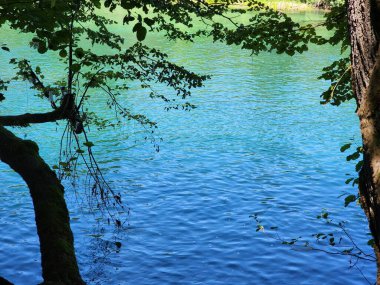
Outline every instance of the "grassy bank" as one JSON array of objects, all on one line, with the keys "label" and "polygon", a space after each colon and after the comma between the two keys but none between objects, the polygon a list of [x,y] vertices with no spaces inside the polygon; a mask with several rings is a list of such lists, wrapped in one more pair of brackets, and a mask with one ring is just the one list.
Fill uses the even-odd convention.
[{"label": "grassy bank", "polygon": [[[307,11],[319,9],[327,9],[332,6],[338,4],[345,0],[263,0],[259,1],[271,8],[276,10],[287,11]],[[229,7],[233,8],[243,9],[247,7],[247,2],[243,0],[239,1],[233,1],[236,2]],[[226,3],[222,0],[206,0],[210,4],[215,4]]]}]

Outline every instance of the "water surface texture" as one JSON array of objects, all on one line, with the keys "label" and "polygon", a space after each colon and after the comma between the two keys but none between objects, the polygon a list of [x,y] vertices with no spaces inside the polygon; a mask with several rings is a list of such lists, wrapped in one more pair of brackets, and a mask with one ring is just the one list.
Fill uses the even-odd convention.
[{"label": "water surface texture", "polygon": [[[127,231],[117,232],[89,211],[84,196],[75,196],[69,181],[65,182],[78,259],[84,278],[90,284],[206,284],[210,285],[255,284],[367,284],[361,273],[372,280],[375,275],[375,264],[359,262],[352,268],[348,257],[294,248],[282,244],[268,227],[277,226],[279,237],[288,239],[300,236],[312,240],[311,234],[333,231],[334,227],[317,220],[316,216],[325,208],[335,220],[346,220],[348,229],[353,239],[366,250],[370,250],[366,245],[368,239],[366,221],[360,208],[353,205],[345,209],[340,194],[355,192],[343,182],[354,174],[353,165],[345,161],[345,154],[339,153],[340,146],[352,140],[357,146],[360,138],[354,103],[337,107],[319,105],[319,95],[328,84],[317,79],[321,69],[339,56],[337,47],[311,47],[310,52],[292,57],[273,54],[264,54],[254,57],[236,47],[214,44],[209,39],[201,39],[196,44],[168,42],[160,36],[149,35],[148,42],[167,52],[172,60],[197,72],[214,75],[204,89],[194,90],[191,100],[198,107],[191,112],[175,111],[166,112],[163,105],[148,99],[147,92],[140,90],[137,84],[132,84],[123,101],[132,111],[146,114],[160,124],[155,136],[160,143],[160,152],[156,152],[146,135],[136,123],[127,122],[119,128],[100,131],[93,129],[90,134],[96,156],[107,178],[116,190],[122,192],[126,204],[130,209]],[[0,274],[16,284],[36,284],[41,281],[40,257],[31,199],[23,181],[4,164],[0,164],[1,178],[0,205]],[[40,152],[51,166],[57,163],[60,139],[63,127],[61,123],[43,125],[25,129],[13,129],[19,136],[38,141]],[[48,103],[35,98],[25,82],[17,82],[12,87],[15,91],[0,108],[1,114],[32,112],[49,108]],[[3,29],[0,33],[12,50],[25,56],[30,55],[27,38]],[[54,60],[54,54],[33,55],[33,62],[48,71],[48,79],[57,79],[62,66]],[[92,105],[100,114],[104,112],[104,99],[95,93]],[[1,75],[14,72],[5,64],[11,56],[2,54],[0,61],[2,66]],[[264,232],[257,232],[253,214],[257,214],[265,228]],[[306,14],[300,16],[306,21],[319,16]],[[163,86],[156,87],[163,92],[170,92]],[[76,191],[82,192],[80,182]],[[120,242],[122,247],[116,246],[115,241]]]}]

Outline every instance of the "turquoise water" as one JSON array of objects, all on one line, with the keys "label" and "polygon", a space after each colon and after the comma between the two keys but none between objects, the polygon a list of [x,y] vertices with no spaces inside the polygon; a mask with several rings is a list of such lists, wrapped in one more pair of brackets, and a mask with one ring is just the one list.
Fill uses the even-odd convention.
[{"label": "turquoise water", "polygon": [[[344,209],[341,194],[354,191],[343,182],[354,173],[353,166],[345,161],[345,155],[339,152],[340,146],[352,140],[358,145],[360,134],[353,104],[347,104],[338,108],[319,105],[319,95],[327,84],[316,79],[322,68],[338,56],[337,47],[312,47],[308,53],[291,57],[269,54],[252,57],[238,48],[212,43],[207,39],[201,39],[196,44],[168,42],[161,37],[149,35],[148,43],[159,47],[170,55],[172,60],[195,71],[214,75],[205,88],[193,91],[192,102],[198,106],[192,112],[165,111],[162,104],[147,99],[147,92],[139,89],[136,83],[126,95],[124,103],[134,111],[144,113],[160,124],[155,136],[160,142],[160,152],[155,152],[152,143],[143,139],[146,135],[136,123],[128,122],[116,129],[110,129],[100,132],[93,129],[90,134],[96,156],[107,178],[116,190],[122,192],[130,213],[128,220],[129,227],[124,231],[116,231],[89,209],[80,184],[76,189],[78,196],[69,181],[65,182],[81,273],[89,284],[337,284],[368,284],[356,266],[372,281],[375,275],[375,264],[359,261],[355,267],[347,257],[282,245],[270,227],[277,226],[279,237],[288,239],[300,236],[312,240],[311,234],[335,230],[315,218],[323,209],[327,209],[335,221],[344,220],[352,238],[369,252],[366,221],[359,207],[351,206]],[[41,281],[40,257],[32,206],[28,191],[21,179],[6,166],[1,163],[0,220],[0,274],[16,284],[36,284]],[[39,142],[41,154],[51,165],[56,164],[63,125],[48,124],[25,129],[13,129],[20,136]],[[28,112],[49,108],[48,103],[34,98],[25,82],[17,82],[12,86],[15,91],[0,108],[1,114]],[[48,72],[48,79],[59,78],[60,64],[50,55],[36,56],[32,59]],[[6,38],[11,49],[26,56],[31,53],[25,46],[27,39],[3,29],[1,37]],[[93,107],[100,113],[104,113],[104,99],[94,94]],[[264,232],[257,232],[253,215],[257,213],[265,228]],[[2,76],[13,72],[5,64],[9,59],[2,55],[0,61],[5,70],[0,71]],[[299,15],[308,20],[316,15]],[[163,92],[167,92],[164,86],[156,86]],[[115,241],[121,242],[121,249],[115,245]]]}]

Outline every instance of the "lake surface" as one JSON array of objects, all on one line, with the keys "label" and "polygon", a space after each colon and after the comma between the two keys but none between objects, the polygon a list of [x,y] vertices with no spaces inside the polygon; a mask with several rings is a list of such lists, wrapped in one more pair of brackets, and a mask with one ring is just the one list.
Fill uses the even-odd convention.
[{"label": "lake surface", "polygon": [[[198,106],[191,112],[165,111],[162,104],[148,100],[147,92],[139,89],[136,83],[126,95],[124,103],[135,112],[144,113],[160,124],[155,136],[160,142],[160,152],[155,152],[153,145],[144,139],[146,135],[136,123],[127,122],[119,128],[100,131],[93,130],[90,134],[96,156],[110,184],[118,191],[122,192],[126,204],[130,209],[126,231],[117,231],[89,209],[80,182],[76,189],[76,196],[69,180],[65,182],[80,269],[88,284],[240,284],[367,284],[362,273],[372,282],[375,275],[375,264],[361,261],[351,268],[350,258],[282,245],[270,227],[278,227],[277,233],[280,238],[289,239],[299,237],[313,241],[312,234],[337,230],[315,218],[325,208],[335,221],[345,220],[347,229],[354,240],[369,252],[366,220],[360,208],[354,205],[344,208],[341,194],[356,192],[343,182],[354,174],[353,164],[347,163],[338,148],[349,141],[359,146],[360,136],[354,103],[337,107],[319,105],[319,95],[328,84],[317,79],[321,69],[339,56],[337,47],[311,47],[310,52],[292,57],[268,54],[253,57],[238,48],[217,44],[212,45],[209,39],[201,39],[196,44],[168,42],[159,36],[149,35],[147,42],[160,48],[167,53],[173,61],[195,71],[214,75],[205,88],[193,91],[191,102]],[[4,164],[0,164],[1,178],[0,205],[0,274],[16,284],[36,284],[42,281],[38,242],[31,199],[23,181]],[[64,123],[36,126],[26,129],[13,129],[19,136],[38,141],[42,155],[51,166],[57,163],[60,139]],[[25,82],[17,82],[12,87],[15,91],[0,107],[1,114],[31,112],[49,107],[47,103],[35,98]],[[29,56],[28,39],[3,29],[0,33],[13,51]],[[35,55],[32,60],[48,72],[48,79],[59,78],[60,64],[55,61],[52,53],[44,56]],[[95,93],[93,107],[100,113],[104,112],[104,99]],[[6,64],[11,55],[6,59],[3,52],[0,61],[2,66],[1,77],[12,72]],[[256,232],[257,225],[253,217],[256,213],[265,228],[264,232]],[[321,17],[314,14],[296,15],[306,21]],[[122,243],[121,249],[116,246],[115,241]],[[158,90],[166,91],[161,85]]]}]

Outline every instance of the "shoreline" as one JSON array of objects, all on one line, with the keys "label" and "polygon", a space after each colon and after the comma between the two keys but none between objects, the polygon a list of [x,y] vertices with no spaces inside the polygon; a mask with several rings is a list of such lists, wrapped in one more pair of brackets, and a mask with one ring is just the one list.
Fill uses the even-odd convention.
[{"label": "shoreline", "polygon": [[[278,11],[296,12],[317,11],[328,11],[328,7],[319,7],[315,5],[297,2],[295,1],[267,1],[263,0],[262,3],[272,9]],[[249,7],[244,2],[242,3],[238,3],[229,5],[230,10],[231,9],[248,9]],[[207,1],[212,5],[218,5],[218,3],[211,3],[215,1]]]}]

